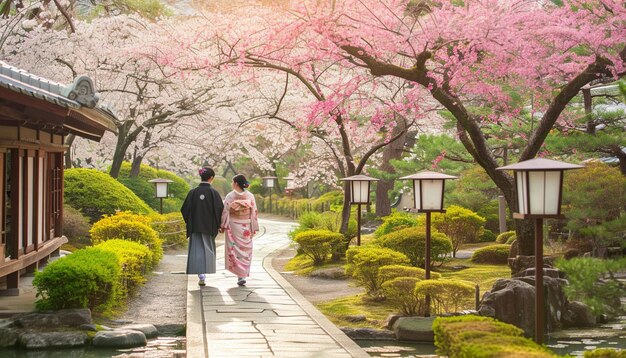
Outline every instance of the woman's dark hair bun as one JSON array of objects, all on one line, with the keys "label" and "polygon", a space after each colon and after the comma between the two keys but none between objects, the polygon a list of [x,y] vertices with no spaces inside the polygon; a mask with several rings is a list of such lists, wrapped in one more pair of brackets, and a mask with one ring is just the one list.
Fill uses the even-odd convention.
[{"label": "woman's dark hair bun", "polygon": [[237,175],[233,177],[233,182],[235,182],[240,188],[244,189],[249,187],[249,183],[244,175],[240,174]]}]

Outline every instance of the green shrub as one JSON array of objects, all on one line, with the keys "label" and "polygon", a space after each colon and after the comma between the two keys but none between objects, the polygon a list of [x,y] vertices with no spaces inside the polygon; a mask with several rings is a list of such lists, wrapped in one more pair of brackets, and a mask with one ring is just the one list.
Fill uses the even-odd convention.
[{"label": "green shrub", "polygon": [[65,203],[77,209],[85,215],[90,218],[90,222],[94,222],[100,219],[104,215],[110,215],[120,210],[124,211],[126,210],[141,214],[148,214],[152,212],[151,208],[130,190],[107,174],[94,169],[74,168],[65,171],[64,178],[64,195]]},{"label": "green shrub", "polygon": [[178,212],[190,188],[186,181],[175,174],[165,170],[158,170],[145,164],[141,165],[139,174],[135,177],[129,177],[131,167],[131,163],[127,162],[123,162],[117,180],[136,194],[141,199],[153,209],[157,211],[160,210],[160,199],[156,198],[154,185],[148,181],[157,178],[173,180],[168,186],[169,197],[163,199],[163,213]]},{"label": "green shrub", "polygon": [[478,249],[472,254],[471,261],[475,263],[488,264],[507,264],[510,250],[510,245],[504,244],[497,244],[495,245],[491,245]]},{"label": "green shrub", "polygon": [[95,223],[90,231],[92,243],[96,245],[102,242],[113,239],[120,239],[132,241],[140,243],[148,247],[152,253],[153,259],[148,268],[151,269],[155,267],[161,259],[163,255],[162,243],[156,231],[150,227],[150,219],[147,217],[126,212],[120,212],[115,215],[107,216]]},{"label": "green shrub", "polygon": [[523,330],[512,325],[501,322],[489,317],[466,315],[468,316],[445,317],[437,317],[433,323],[433,328],[437,353],[453,358],[458,357],[468,358],[479,357],[555,357],[550,351],[543,347],[538,345],[531,340],[523,337]]},{"label": "green shrub", "polygon": [[488,229],[484,229],[482,236],[479,238],[479,242],[495,242],[497,237],[497,235],[492,231]]},{"label": "green shrub", "polygon": [[[425,279],[425,270],[421,268],[409,266],[405,266],[393,264],[394,265],[389,265],[380,267],[378,271],[379,279],[382,283],[400,277],[409,277],[416,278],[420,280]],[[441,276],[438,272],[431,272],[431,279],[439,279]]]},{"label": "green shrub", "polygon": [[604,348],[600,348],[592,351],[584,351],[584,358],[626,358],[626,350],[616,349]]},{"label": "green shrub", "polygon": [[502,233],[497,236],[496,241],[496,242],[500,244],[506,244],[510,237],[515,236],[516,236],[516,232],[513,230],[511,231],[507,231]]},{"label": "green shrub", "polygon": [[416,284],[415,288],[415,294],[422,297],[430,294],[432,307],[431,312],[437,314],[458,312],[461,309],[473,306],[475,290],[473,285],[464,281],[454,280],[423,280]]},{"label": "green shrub", "polygon": [[92,247],[79,250],[69,255],[59,259],[46,266],[43,271],[35,273],[33,283],[37,291],[36,295],[39,299],[36,303],[38,310],[55,310],[69,308],[88,308],[92,310],[100,310],[105,309],[113,305],[120,292],[120,269],[117,254]]},{"label": "green shrub", "polygon": [[343,241],[343,234],[337,233],[327,230],[308,230],[296,234],[294,241],[298,243],[299,247],[303,254],[309,257],[313,260],[314,265],[321,265],[336,249]]},{"label": "green shrub", "polygon": [[68,239],[68,244],[76,248],[81,248],[90,245],[89,234],[90,224],[89,219],[84,216],[77,209],[65,204],[63,212],[63,233]]},{"label": "green shrub", "polygon": [[512,242],[515,242],[517,238],[516,235],[514,235],[510,237],[509,238],[506,242],[506,244],[510,245],[514,243]]},{"label": "green shrub", "polygon": [[445,213],[435,213],[432,218],[432,226],[438,231],[446,235],[451,240],[453,257],[456,257],[456,253],[460,246],[465,243],[478,242],[478,238],[483,234],[484,226],[486,220],[471,210],[456,205],[452,205],[447,208]]},{"label": "green shrub", "polygon": [[424,313],[424,299],[422,296],[416,295],[415,290],[416,283],[420,282],[420,279],[415,277],[397,277],[382,283],[382,292],[386,299],[398,309],[402,315],[408,316],[423,315]]},{"label": "green shrub", "polygon": [[[412,266],[424,267],[425,263],[425,243],[426,235],[424,227],[410,227],[384,235],[374,241],[376,244],[402,253],[408,257]],[[431,237],[431,265],[436,262],[443,263],[448,254],[452,249],[452,243],[445,235],[437,232],[432,232]]]},{"label": "green shrub", "polygon": [[573,301],[581,301],[588,305],[596,315],[605,314],[612,316],[620,314],[621,310],[620,297],[624,297],[624,290],[623,283],[620,283],[616,277],[617,272],[626,270],[626,257],[616,260],[606,260],[594,258],[573,258],[569,260],[559,260],[555,263],[557,267],[565,273],[570,284],[564,286],[564,291],[568,298]]},{"label": "green shrub", "polygon": [[151,265],[153,261],[152,252],[146,246],[139,243],[126,240],[116,239],[112,239],[96,245],[96,248],[109,252],[113,252],[117,255],[121,270],[120,272],[121,286],[125,294],[132,291],[136,287],[145,282],[145,275],[147,270]]},{"label": "green shrub", "polygon": [[369,295],[378,296],[380,293],[381,284],[378,275],[378,269],[383,266],[394,264],[405,265],[409,265],[409,259],[403,254],[390,249],[373,246],[361,246],[359,247],[353,247],[347,250],[346,255],[347,262],[346,273],[354,278],[358,284],[364,287]]},{"label": "green shrub", "polygon": [[374,237],[377,238],[392,232],[398,230],[398,227],[408,228],[413,227],[418,225],[418,221],[416,217],[412,215],[405,213],[395,212],[388,216],[383,218],[383,223],[378,227],[374,233]]},{"label": "green shrub", "polygon": [[153,213],[149,217],[151,226],[158,234],[162,242],[164,247],[177,246],[182,246],[186,244],[187,240],[185,223],[180,212],[181,211],[164,214]]}]

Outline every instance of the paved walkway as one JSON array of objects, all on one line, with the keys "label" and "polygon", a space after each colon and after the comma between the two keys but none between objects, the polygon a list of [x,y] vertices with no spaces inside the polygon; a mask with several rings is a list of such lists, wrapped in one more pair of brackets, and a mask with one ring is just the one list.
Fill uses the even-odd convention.
[{"label": "paved walkway", "polygon": [[251,274],[246,287],[237,287],[235,275],[224,270],[223,253],[218,251],[217,273],[207,277],[207,286],[200,288],[197,284],[197,277],[193,275],[188,276],[187,322],[187,356],[192,358],[201,357],[368,357],[370,356],[326,318],[271,267],[271,254],[291,243],[287,235],[294,224],[268,220],[260,220],[261,232],[254,240],[254,253]]}]

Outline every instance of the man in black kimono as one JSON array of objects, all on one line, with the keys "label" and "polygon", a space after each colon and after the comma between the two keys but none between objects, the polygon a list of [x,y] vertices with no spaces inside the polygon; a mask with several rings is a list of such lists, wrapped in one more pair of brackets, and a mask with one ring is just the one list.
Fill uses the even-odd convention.
[{"label": "man in black kimono", "polygon": [[186,224],[187,236],[189,240],[188,258],[186,272],[188,274],[197,274],[199,278],[199,286],[205,286],[205,273],[216,273],[216,257],[215,238],[221,225],[221,217],[224,206],[221,198],[218,192],[210,186],[215,174],[214,170],[208,167],[204,167],[198,171],[202,182],[189,192],[181,208],[181,213]]}]

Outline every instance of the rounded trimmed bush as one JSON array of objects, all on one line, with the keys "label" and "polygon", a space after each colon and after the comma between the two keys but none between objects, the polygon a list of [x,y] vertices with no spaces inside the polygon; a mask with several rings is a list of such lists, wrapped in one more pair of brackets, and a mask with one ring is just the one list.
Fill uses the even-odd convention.
[{"label": "rounded trimmed bush", "polygon": [[584,358],[626,358],[626,350],[619,349],[605,348],[600,348],[590,351],[584,351]]},{"label": "rounded trimmed bush", "polygon": [[513,230],[509,231],[507,231],[502,233],[497,236],[496,241],[499,244],[503,244],[507,243],[507,242],[511,236],[516,236],[516,232]]},{"label": "rounded trimmed bush", "polygon": [[102,250],[115,253],[118,257],[119,262],[121,269],[121,285],[125,293],[127,293],[146,281],[145,275],[147,270],[151,265],[153,261],[153,254],[146,246],[139,243],[126,240],[116,239],[113,239],[103,242],[94,247]]},{"label": "rounded trimmed bush", "polygon": [[514,244],[512,243],[515,242],[517,238],[516,235],[512,235],[514,236],[510,236],[507,240],[505,244],[512,245],[510,244]]},{"label": "rounded trimmed bush", "polygon": [[[425,269],[410,266],[394,265],[381,266],[378,271],[379,279],[382,283],[400,277],[409,277],[416,278],[420,280],[425,279]],[[431,279],[439,279],[442,275],[436,272],[431,272]]]},{"label": "rounded trimmed bush", "polygon": [[[384,235],[374,241],[376,244],[402,253],[408,257],[412,266],[421,267],[425,266],[425,245],[426,235],[424,227],[410,227]],[[432,232],[431,237],[431,265],[435,262],[443,262],[448,253],[452,251],[452,244],[450,240],[446,235],[436,232]]]},{"label": "rounded trimmed bush", "polygon": [[308,230],[296,234],[294,240],[298,244],[301,251],[305,255],[309,257],[313,260],[314,265],[321,265],[337,248],[343,241],[343,235],[329,230]]},{"label": "rounded trimmed bush", "polygon": [[407,316],[424,315],[424,298],[415,294],[415,285],[421,280],[414,277],[397,277],[383,283],[381,287],[385,298],[398,308],[401,314]]},{"label": "rounded trimmed bush", "polygon": [[88,308],[92,310],[106,309],[115,303],[120,291],[120,268],[118,257],[115,253],[96,248],[91,247],[78,250],[47,265],[43,271],[35,273],[33,283],[37,291],[36,295],[39,299],[36,303],[37,308],[43,310],[54,310],[70,308]]},{"label": "rounded trimmed bush", "polygon": [[471,305],[473,301],[475,292],[475,287],[471,284],[467,282],[458,280],[425,280],[418,282],[415,286],[415,294],[421,297],[425,297],[426,295],[430,295],[432,308],[431,312],[437,314],[458,312],[460,309],[465,308]]},{"label": "rounded trimmed bush", "polygon": [[90,245],[89,232],[91,225],[88,218],[83,215],[80,211],[68,205],[65,204],[63,214],[63,233],[68,239],[68,244],[77,249]]},{"label": "rounded trimmed bush", "polygon": [[488,264],[507,264],[509,256],[510,249],[510,245],[506,244],[498,244],[494,245],[490,245],[476,250],[471,257],[471,261],[475,263]]},{"label": "rounded trimmed bush", "polygon": [[172,180],[173,182],[169,184],[168,189],[170,197],[163,199],[163,213],[178,212],[190,188],[186,181],[170,171],[162,170],[158,170],[145,164],[141,164],[140,171],[137,177],[130,177],[131,162],[123,162],[117,180],[136,194],[141,199],[153,209],[157,211],[160,210],[160,199],[156,198],[154,194],[154,184],[150,183],[149,180],[159,178]]},{"label": "rounded trimmed bush", "polygon": [[402,253],[386,248],[371,246],[350,247],[346,253],[347,264],[346,269],[346,273],[354,278],[358,283],[366,289],[368,294],[376,296],[380,294],[381,283],[378,277],[378,271],[380,267],[394,264],[405,265],[409,265],[409,259]]},{"label": "rounded trimmed bush", "polygon": [[479,242],[495,242],[497,237],[497,235],[492,231],[488,229],[484,229],[482,236],[479,238]]},{"label": "rounded trimmed bush", "polygon": [[90,231],[92,243],[96,245],[102,242],[113,239],[122,239],[137,242],[148,247],[152,254],[152,261],[147,268],[151,269],[155,267],[161,259],[163,255],[162,243],[157,233],[150,225],[150,219],[144,216],[134,214],[127,212],[120,212],[115,215],[107,216],[95,223]]},{"label": "rounded trimmed bush", "polygon": [[103,215],[111,215],[120,210],[124,211],[126,210],[141,214],[150,214],[153,210],[130,190],[107,174],[94,169],[76,168],[65,170],[64,179],[64,199],[65,203],[79,210],[86,216],[90,218],[90,222],[98,221]]},{"label": "rounded trimmed bush", "polygon": [[374,233],[374,237],[378,238],[391,232],[399,230],[399,227],[406,228],[418,226],[418,220],[415,216],[404,213],[397,212],[383,218],[383,223],[378,227]]}]

